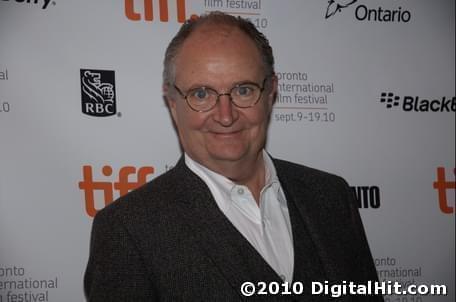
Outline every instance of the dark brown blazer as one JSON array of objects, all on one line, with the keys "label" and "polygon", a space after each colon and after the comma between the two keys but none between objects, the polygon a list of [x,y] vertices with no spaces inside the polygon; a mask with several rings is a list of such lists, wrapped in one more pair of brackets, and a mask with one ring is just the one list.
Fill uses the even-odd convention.
[{"label": "dark brown blazer", "polygon": [[383,301],[382,297],[366,296],[345,296],[335,299],[328,296],[311,296],[310,285],[312,281],[327,281],[331,284],[342,284],[342,280],[363,283],[369,280],[377,280],[376,272],[355,201],[352,193],[345,181],[340,177],[299,165],[279,160],[273,160],[278,176],[286,195],[291,219],[295,258],[293,280],[304,282],[305,293],[299,296],[281,295],[255,296],[248,299],[240,294],[240,287],[243,282],[275,281],[281,282],[280,278],[218,208],[206,184],[186,166],[182,157],[174,168],[140,188],[126,195],[99,212],[94,219],[91,239],[90,254],[84,281],[86,296],[89,302],[126,301],[242,301],[246,300],[281,301]]}]

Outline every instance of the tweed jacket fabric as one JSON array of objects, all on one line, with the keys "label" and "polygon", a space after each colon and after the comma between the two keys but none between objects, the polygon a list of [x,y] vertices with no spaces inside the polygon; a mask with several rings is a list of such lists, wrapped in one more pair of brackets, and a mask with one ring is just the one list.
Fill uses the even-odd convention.
[{"label": "tweed jacket fabric", "polygon": [[[127,194],[102,210],[95,217],[93,224],[89,259],[84,280],[84,287],[87,300],[91,302],[122,301],[268,301],[333,301],[333,297],[310,295],[310,281],[327,281],[331,284],[342,284],[342,281],[361,283],[378,280],[353,194],[344,180],[340,177],[299,165],[279,160],[273,160],[289,206],[295,256],[293,280],[304,282],[305,292],[301,295],[276,295],[245,297],[241,295],[240,289],[243,282],[282,282],[280,278],[241,234],[236,229],[218,208],[206,184],[186,166],[182,157],[174,168],[138,189]],[[342,296],[336,301],[383,301],[382,297],[368,296]]]}]

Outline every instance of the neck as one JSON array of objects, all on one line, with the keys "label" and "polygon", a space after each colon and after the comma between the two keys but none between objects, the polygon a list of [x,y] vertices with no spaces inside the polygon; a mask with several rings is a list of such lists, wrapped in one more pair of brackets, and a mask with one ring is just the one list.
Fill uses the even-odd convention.
[{"label": "neck", "polygon": [[248,187],[252,194],[258,206],[259,205],[260,193],[265,184],[265,166],[263,156],[262,152],[258,157],[257,160],[249,165],[244,164],[240,166],[236,170],[238,173],[232,177],[226,176],[235,183],[240,185],[244,185]]},{"label": "neck", "polygon": [[265,175],[266,171],[263,156],[263,152],[259,152],[256,158],[252,159],[251,158],[237,161],[226,161],[214,163],[205,163],[204,166],[217,173],[226,177],[237,184],[247,186],[251,192],[257,204],[259,204],[260,193],[265,184]]}]

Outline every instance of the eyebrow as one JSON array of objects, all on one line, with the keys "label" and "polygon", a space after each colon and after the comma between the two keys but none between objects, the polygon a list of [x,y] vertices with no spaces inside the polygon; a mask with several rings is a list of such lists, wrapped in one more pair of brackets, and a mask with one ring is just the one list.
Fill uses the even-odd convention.
[{"label": "eyebrow", "polygon": [[[256,81],[246,80],[243,80],[236,82],[232,85],[230,87],[228,90],[228,91],[237,86],[247,84],[253,84],[260,87],[262,83],[254,82]],[[188,91],[200,88],[206,88],[211,89],[215,91],[219,91],[213,87],[214,86],[203,84],[193,84],[188,88],[184,91]]]}]

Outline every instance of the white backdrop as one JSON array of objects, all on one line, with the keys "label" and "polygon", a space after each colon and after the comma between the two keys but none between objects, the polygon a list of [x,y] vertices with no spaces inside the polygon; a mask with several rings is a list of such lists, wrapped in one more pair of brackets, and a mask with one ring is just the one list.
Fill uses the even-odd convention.
[{"label": "white backdrop", "polygon": [[[50,0],[26,1],[0,1],[0,302],[31,299],[49,301],[83,301],[82,279],[87,259],[92,209],[98,209],[130,187],[141,178],[150,180],[174,165],[181,153],[161,92],[162,59],[165,47],[180,25],[179,19],[212,10],[220,10],[250,18],[268,37],[274,49],[281,86],[271,121],[268,148],[272,155],[342,175],[358,194],[361,213],[380,278],[405,283],[440,283],[448,285],[449,295],[439,297],[388,296],[389,301],[455,301],[455,263],[455,2],[451,0],[425,1],[389,0],[325,1],[222,0],[167,0],[80,1]],[[84,114],[82,100],[89,98],[82,90],[81,69],[90,71],[92,78],[86,79],[104,100],[104,104],[117,104],[112,116],[98,117]],[[106,78],[110,72],[114,71],[115,81]],[[94,184],[91,191],[90,171]]]}]

